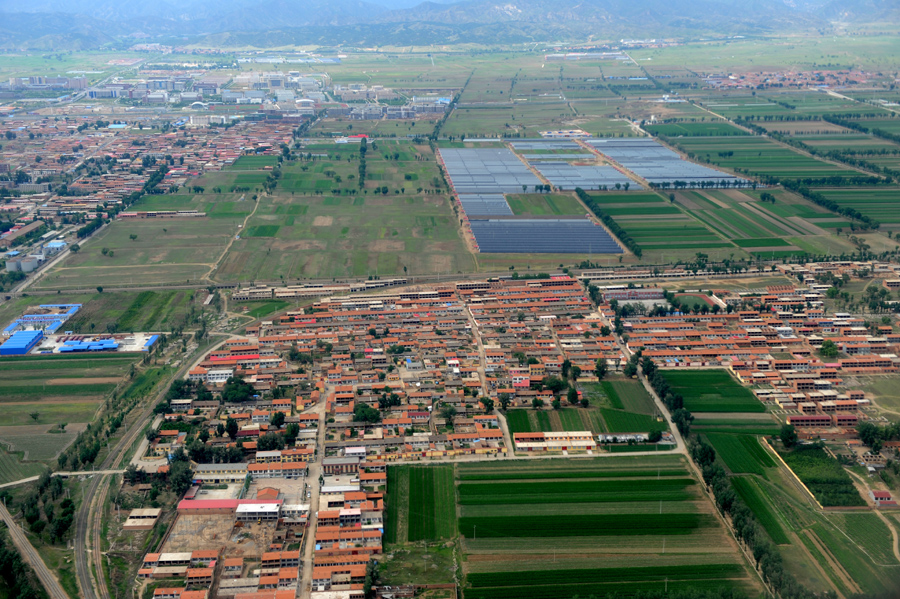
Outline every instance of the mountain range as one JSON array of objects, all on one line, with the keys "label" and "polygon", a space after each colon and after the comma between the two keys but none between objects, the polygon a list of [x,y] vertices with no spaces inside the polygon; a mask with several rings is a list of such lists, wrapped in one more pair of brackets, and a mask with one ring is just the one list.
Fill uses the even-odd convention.
[{"label": "mountain range", "polygon": [[417,0],[224,0],[213,2],[197,0],[33,0],[25,4],[17,0],[0,0],[0,47],[52,49],[91,48],[115,43],[116,39],[161,41],[173,37],[221,45],[271,47],[281,45],[421,45],[459,43],[505,44],[555,40],[568,41],[630,37],[698,37],[706,35],[758,35],[790,30],[830,28],[832,23],[897,23],[900,16],[897,0],[472,0],[416,3]]}]

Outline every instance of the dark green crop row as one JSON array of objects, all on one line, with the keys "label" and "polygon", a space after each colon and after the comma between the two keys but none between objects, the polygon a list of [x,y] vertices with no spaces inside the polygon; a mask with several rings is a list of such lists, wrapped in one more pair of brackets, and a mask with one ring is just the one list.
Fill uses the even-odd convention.
[{"label": "dark green crop row", "polygon": [[481,517],[464,517],[459,520],[460,533],[468,538],[536,538],[559,537],[610,536],[677,535],[689,534],[710,517],[696,514],[627,514],[535,516]]},{"label": "dark green crop row", "polygon": [[475,573],[468,574],[468,582],[473,588],[520,586],[525,581],[535,585],[570,584],[599,583],[650,580],[680,580],[726,578],[744,575],[744,569],[738,564],[724,564],[656,566],[627,568],[567,569],[503,572]]},{"label": "dark green crop row", "polygon": [[683,469],[651,470],[629,470],[595,471],[585,470],[569,471],[565,470],[551,471],[538,471],[506,472],[494,474],[461,474],[458,478],[462,481],[493,481],[516,480],[563,479],[588,479],[611,478],[625,478],[669,476],[684,476],[688,473]]}]

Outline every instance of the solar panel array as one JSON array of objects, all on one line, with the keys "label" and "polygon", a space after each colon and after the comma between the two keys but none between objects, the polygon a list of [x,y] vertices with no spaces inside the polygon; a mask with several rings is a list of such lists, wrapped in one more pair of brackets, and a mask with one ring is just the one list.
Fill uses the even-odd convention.
[{"label": "solar panel array", "polygon": [[511,142],[512,147],[519,151],[526,150],[578,150],[583,148],[578,143],[568,140],[529,140],[515,141]]},{"label": "solar panel array", "polygon": [[624,252],[605,229],[586,219],[488,219],[469,221],[481,253],[607,253],[616,254]]},{"label": "solar panel array", "polygon": [[459,198],[465,212],[470,218],[474,216],[509,216],[513,215],[511,208],[502,194],[460,194]]},{"label": "solar panel array", "polygon": [[579,187],[586,190],[598,189],[602,186],[613,188],[617,183],[624,186],[627,182],[632,189],[643,189],[640,185],[633,181],[611,166],[577,166],[565,163],[541,161],[529,161],[552,185],[561,190],[571,190]]},{"label": "solar panel array", "polygon": [[521,155],[530,163],[536,160],[596,160],[598,156],[588,153],[566,154],[538,153],[530,153]]},{"label": "solar panel array", "polygon": [[659,183],[679,180],[687,182],[734,180],[746,181],[731,174],[720,171],[682,159],[680,155],[666,148],[654,140],[647,138],[590,139],[587,142],[629,170],[650,182]]},{"label": "solar panel array", "polygon": [[543,184],[513,152],[506,148],[481,148],[445,149],[441,148],[439,152],[455,191],[459,194],[474,193],[521,193],[523,185],[530,187]]}]

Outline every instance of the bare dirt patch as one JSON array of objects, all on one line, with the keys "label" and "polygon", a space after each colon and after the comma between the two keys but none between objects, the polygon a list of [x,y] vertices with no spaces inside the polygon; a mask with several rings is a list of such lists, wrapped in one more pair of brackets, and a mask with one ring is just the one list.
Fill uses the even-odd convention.
[{"label": "bare dirt patch", "polygon": [[298,240],[300,241],[283,242],[279,243],[279,248],[287,251],[294,250],[292,251],[309,250],[326,250],[326,242],[313,240]]},{"label": "bare dirt patch", "polygon": [[383,240],[372,241],[368,246],[370,251],[381,252],[400,252],[405,250],[405,242],[392,240]]},{"label": "bare dirt patch", "polygon": [[755,201],[753,198],[745,194],[739,190],[724,190],[725,195],[731,199],[738,202],[750,202]]},{"label": "bare dirt patch", "polygon": [[313,221],[312,225],[322,227],[329,226],[333,225],[334,218],[331,216],[316,216]]},{"label": "bare dirt patch", "polygon": [[731,207],[725,202],[716,198],[709,193],[699,192],[704,198],[718,206],[725,209],[730,209]]},{"label": "bare dirt patch", "polygon": [[449,271],[452,267],[452,257],[447,255],[437,254],[429,256],[428,261],[431,272],[442,273],[450,272]]},{"label": "bare dirt patch", "polygon": [[178,553],[199,550],[222,549],[222,554],[237,557],[259,557],[267,550],[274,536],[276,523],[247,523],[242,527],[234,527],[233,515],[180,515],[175,522],[161,551]]}]

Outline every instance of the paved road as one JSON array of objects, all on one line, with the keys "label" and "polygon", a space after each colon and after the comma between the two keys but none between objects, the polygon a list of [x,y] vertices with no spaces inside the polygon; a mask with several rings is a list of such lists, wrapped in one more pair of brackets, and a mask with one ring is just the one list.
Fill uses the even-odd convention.
[{"label": "paved road", "polygon": [[301,578],[299,590],[299,596],[309,598],[311,589],[317,522],[317,515],[319,508],[320,489],[319,478],[322,473],[322,461],[324,457],[325,437],[326,428],[324,417],[325,397],[308,413],[317,413],[320,417],[317,436],[316,457],[309,465],[309,473],[307,479],[311,495],[309,502],[310,507],[309,518],[309,524],[304,535],[303,554],[301,568]]},{"label": "paved road", "polygon": [[68,596],[20,528],[15,522],[5,506],[0,503],[0,517],[6,525],[14,544],[23,558],[34,570],[39,580],[46,590],[51,599],[69,599]]},{"label": "paved road", "polygon": [[[61,472],[52,472],[51,476],[71,477],[78,476],[89,476],[95,474],[101,474],[105,475],[110,474],[120,474],[124,472],[124,470],[109,469],[111,470],[93,471]],[[0,489],[10,487],[12,487],[37,481],[40,476],[33,476],[6,483],[0,484]]]}]

